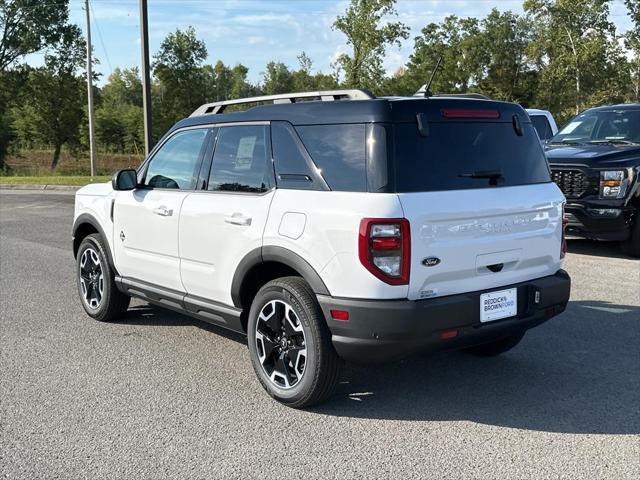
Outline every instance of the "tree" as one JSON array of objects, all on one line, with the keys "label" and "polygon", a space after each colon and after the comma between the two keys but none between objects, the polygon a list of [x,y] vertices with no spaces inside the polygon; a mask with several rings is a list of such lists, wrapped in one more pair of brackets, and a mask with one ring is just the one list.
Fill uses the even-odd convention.
[{"label": "tree", "polygon": [[133,152],[138,153],[143,150],[143,123],[142,100],[142,88],[138,68],[122,69],[116,68],[101,91],[99,105],[96,111],[96,135],[98,143],[108,151],[117,152]]},{"label": "tree", "polygon": [[287,66],[281,62],[272,62],[267,63],[266,70],[263,74],[264,81],[263,86],[264,93],[268,95],[282,93],[287,93],[293,91],[293,77]]},{"label": "tree", "polygon": [[85,45],[78,26],[71,25],[66,27],[64,33],[53,49],[44,56],[44,67],[29,70],[28,80],[20,100],[14,108],[16,112],[13,125],[19,138],[25,142],[37,141],[54,147],[51,169],[55,169],[59,161],[62,145],[78,143],[79,127],[83,117],[84,93],[84,80],[76,74],[84,63]]},{"label": "tree", "polygon": [[0,0],[0,87],[0,144],[0,171],[4,169],[4,158],[8,144],[15,134],[11,129],[12,119],[10,114],[12,102],[18,97],[24,83],[16,79],[24,80],[25,68],[11,71],[7,69],[25,55],[42,50],[45,46],[58,42],[68,22],[68,0],[61,0],[54,3],[37,0]]},{"label": "tree", "polygon": [[632,82],[632,99],[637,102],[640,101],[640,2],[637,0],[624,0],[634,25],[627,33],[625,41],[626,43],[626,47],[631,51],[633,56],[630,62]]},{"label": "tree", "polygon": [[395,0],[351,0],[344,16],[338,16],[332,27],[342,32],[347,38],[347,43],[352,46],[352,55],[342,54],[338,59],[338,63],[344,70],[346,78],[344,83],[349,87],[374,89],[380,85],[384,76],[384,71],[382,63],[387,46],[395,44],[400,46],[400,40],[408,38],[409,34],[408,28],[402,22],[390,22],[382,23],[382,17],[389,15],[396,15]]},{"label": "tree", "polygon": [[494,8],[481,22],[482,36],[482,68],[485,74],[478,84],[479,91],[493,98],[509,101],[513,101],[527,105],[533,101],[533,93],[536,87],[537,72],[533,68],[527,57],[527,48],[533,37],[530,20],[508,11],[503,13]]},{"label": "tree", "polygon": [[483,55],[483,41],[478,20],[474,18],[462,18],[452,15],[447,17],[440,24],[430,23],[423,28],[420,36],[416,37],[413,52],[410,57],[406,72],[399,77],[399,94],[412,94],[429,80],[440,58],[442,58],[441,66],[434,79],[431,90],[437,93],[463,93],[475,88],[483,72]]},{"label": "tree", "polygon": [[568,106],[572,105],[574,113],[581,111],[585,105],[618,99],[621,95],[620,86],[621,65],[626,65],[616,35],[615,26],[608,19],[609,9],[607,0],[525,0],[524,10],[531,15],[536,25],[536,35],[529,48],[529,52],[536,61],[541,72],[540,87],[542,103],[561,113],[565,118],[569,115]]},{"label": "tree", "polygon": [[2,31],[0,38],[0,72],[4,71],[12,64],[20,58],[28,54],[40,51],[46,46],[58,42],[67,25],[69,13],[68,6],[68,0],[63,0],[52,2],[37,0],[0,0],[0,27]]},{"label": "tree", "polygon": [[205,102],[207,95],[206,89],[209,83],[203,64],[207,56],[207,50],[203,41],[197,39],[194,27],[188,27],[186,31],[177,30],[173,33],[168,34],[162,43],[159,51],[154,57],[153,69],[156,82],[154,86],[154,106],[155,112],[154,133],[156,138],[167,130],[175,121],[188,115],[196,108]]}]

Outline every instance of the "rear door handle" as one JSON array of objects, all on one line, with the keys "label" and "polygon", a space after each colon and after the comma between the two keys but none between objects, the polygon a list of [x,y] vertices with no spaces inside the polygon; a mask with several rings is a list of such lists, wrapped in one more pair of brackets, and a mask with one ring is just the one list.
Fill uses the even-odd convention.
[{"label": "rear door handle", "polygon": [[251,225],[252,218],[243,216],[243,215],[239,213],[235,213],[230,216],[225,217],[224,221],[227,223],[234,225],[247,226]]},{"label": "rear door handle", "polygon": [[172,216],[174,210],[170,209],[169,209],[165,206],[156,207],[153,211],[154,214],[162,216]]}]

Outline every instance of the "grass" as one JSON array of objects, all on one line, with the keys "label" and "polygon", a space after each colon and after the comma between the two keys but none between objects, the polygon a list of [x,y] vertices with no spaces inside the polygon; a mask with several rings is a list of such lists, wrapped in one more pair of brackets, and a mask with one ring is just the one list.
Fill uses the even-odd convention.
[{"label": "grass", "polygon": [[109,181],[111,177],[109,176],[97,176],[93,177],[87,176],[81,176],[53,175],[51,176],[0,176],[0,184],[19,185],[59,185],[82,186],[92,183],[97,183]]}]

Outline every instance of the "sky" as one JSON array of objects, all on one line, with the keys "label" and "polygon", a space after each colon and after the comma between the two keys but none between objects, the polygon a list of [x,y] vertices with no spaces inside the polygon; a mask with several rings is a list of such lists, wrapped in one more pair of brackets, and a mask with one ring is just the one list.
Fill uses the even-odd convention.
[{"label": "sky", "polygon": [[[330,72],[330,65],[342,52],[350,52],[343,33],[332,30],[331,26],[337,16],[344,13],[349,0],[148,0],[150,53],[154,54],[167,34],[173,31],[193,26],[198,37],[205,42],[208,52],[207,62],[215,63],[219,58],[226,64],[242,63],[249,68],[248,78],[252,82],[260,81],[268,61],[281,61],[295,69],[298,65],[296,57],[303,51],[313,60],[313,71]],[[138,0],[90,0],[90,6],[94,54],[99,60],[97,71],[102,74],[99,83],[103,85],[112,69],[140,66],[140,33]],[[384,67],[389,74],[407,62],[413,47],[413,39],[427,23],[440,21],[448,15],[483,17],[494,7],[502,11],[522,12],[522,0],[398,0],[396,6],[398,13],[397,19],[410,28],[410,36],[399,48],[394,46],[387,49]],[[611,5],[611,18],[620,33],[631,27],[631,21],[622,0],[614,0]],[[84,0],[70,0],[70,20],[85,29]],[[28,63],[41,64],[41,55],[32,55],[27,58]]]}]

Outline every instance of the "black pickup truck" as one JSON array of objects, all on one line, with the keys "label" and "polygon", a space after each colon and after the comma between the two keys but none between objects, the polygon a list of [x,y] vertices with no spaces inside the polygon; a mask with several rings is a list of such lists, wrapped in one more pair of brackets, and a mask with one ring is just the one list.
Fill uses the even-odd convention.
[{"label": "black pickup truck", "polygon": [[640,192],[638,177],[640,173],[640,104],[622,104],[593,108],[585,111],[576,116],[555,136],[547,143],[545,149],[552,172],[552,176],[566,197],[567,235],[602,240],[621,241],[623,250],[632,256],[640,256]]}]

